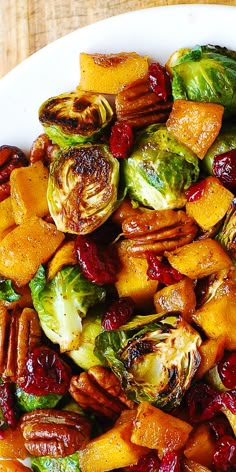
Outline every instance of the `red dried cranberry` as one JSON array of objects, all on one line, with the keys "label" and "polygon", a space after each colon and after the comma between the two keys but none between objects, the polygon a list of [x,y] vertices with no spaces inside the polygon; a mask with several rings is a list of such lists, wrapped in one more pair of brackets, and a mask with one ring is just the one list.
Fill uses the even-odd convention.
[{"label": "red dried cranberry", "polygon": [[125,469],[128,471],[141,472],[158,472],[159,470],[159,459],[158,459],[156,451],[150,451],[148,454],[141,456],[137,464],[129,466]]},{"label": "red dried cranberry", "polygon": [[169,75],[165,67],[161,65],[157,62],[154,62],[150,64],[148,72],[148,77],[151,90],[159,97],[164,101],[167,101],[168,98],[171,94],[172,93],[170,76]]},{"label": "red dried cranberry", "polygon": [[214,158],[212,167],[213,173],[221,182],[224,186],[230,190],[235,193],[236,191],[236,149],[232,149],[232,150],[216,156]]},{"label": "red dried cranberry", "polygon": [[189,414],[190,420],[192,422],[197,422],[202,421],[202,417],[203,413],[211,404],[213,400],[218,394],[218,393],[206,384],[201,382],[193,384],[188,391],[186,395],[186,402]]},{"label": "red dried cranberry", "polygon": [[122,159],[127,158],[130,154],[132,150],[134,142],[134,136],[132,128],[129,124],[125,123],[117,123],[112,127],[109,142],[109,147],[110,151],[114,157],[118,159]]},{"label": "red dried cranberry", "polygon": [[9,382],[4,382],[6,383],[0,384],[0,406],[3,415],[4,421],[8,426],[12,428],[16,427],[17,422],[16,415],[14,409],[14,398],[13,383]]},{"label": "red dried cranberry", "polygon": [[135,303],[131,297],[121,297],[112,304],[103,316],[102,319],[102,327],[106,330],[113,330],[117,329],[128,321],[132,315],[135,307]]},{"label": "red dried cranberry", "polygon": [[153,252],[147,250],[146,256],[148,263],[148,267],[147,274],[149,279],[156,280],[165,285],[171,285],[183,279],[184,277],[183,275],[170,265],[168,261],[160,261]]},{"label": "red dried cranberry", "polygon": [[27,358],[23,377],[18,382],[19,386],[25,391],[30,394],[39,395],[45,395],[52,393],[63,395],[68,391],[71,375],[70,367],[65,363],[55,351],[45,346],[40,346],[33,349]]},{"label": "red dried cranberry", "polygon": [[218,367],[218,369],[219,375],[222,381],[226,388],[232,389],[236,389],[236,352],[229,352],[224,355],[223,359],[219,362]]},{"label": "red dried cranberry", "polygon": [[175,452],[166,452],[161,461],[160,467],[159,468],[159,472],[180,472],[181,470],[179,454]]},{"label": "red dried cranberry", "polygon": [[94,242],[92,238],[88,236],[77,236],[75,243],[75,252],[77,256],[78,262],[83,273],[86,278],[91,281],[98,284],[107,284],[116,282],[117,277],[116,275],[118,271],[118,259],[117,259],[114,246],[110,245],[105,245],[99,244]]},{"label": "red dried cranberry", "polygon": [[228,420],[225,415],[221,414],[223,415],[219,415],[213,418],[209,421],[209,424],[214,433],[217,440],[219,440],[221,437],[226,435],[231,436],[233,435],[233,432],[230,424]]},{"label": "red dried cranberry", "polygon": [[221,437],[219,441],[217,442],[216,449],[213,455],[213,464],[217,472],[236,472],[236,440],[230,436],[224,435],[226,436]]},{"label": "red dried cranberry", "polygon": [[0,146],[0,184],[9,180],[10,175],[13,169],[28,165],[28,160],[23,152],[20,148],[14,146],[6,145],[2,145],[4,146]]},{"label": "red dried cranberry", "polygon": [[192,202],[196,201],[202,197],[205,191],[206,187],[206,180],[203,180],[191,185],[185,192],[186,197],[188,202]]}]

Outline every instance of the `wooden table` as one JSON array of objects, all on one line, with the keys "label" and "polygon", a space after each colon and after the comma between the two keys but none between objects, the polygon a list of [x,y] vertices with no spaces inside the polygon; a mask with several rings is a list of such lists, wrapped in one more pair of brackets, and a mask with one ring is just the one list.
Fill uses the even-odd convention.
[{"label": "wooden table", "polygon": [[6,73],[25,58],[52,41],[76,29],[108,17],[134,10],[150,7],[182,3],[199,3],[236,5],[236,0],[210,0],[206,1],[164,0],[51,0],[47,1],[43,0],[0,0],[0,49],[1,53],[0,72],[0,77]]}]

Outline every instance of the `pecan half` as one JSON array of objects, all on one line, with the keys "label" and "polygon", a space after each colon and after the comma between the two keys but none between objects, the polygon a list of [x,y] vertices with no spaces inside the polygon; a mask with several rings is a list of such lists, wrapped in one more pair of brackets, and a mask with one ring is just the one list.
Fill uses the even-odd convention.
[{"label": "pecan half", "polygon": [[0,306],[0,375],[15,382],[23,373],[26,358],[32,348],[39,345],[41,341],[41,329],[36,311],[30,308],[26,308],[22,311],[17,307],[10,313],[2,303]]},{"label": "pecan half", "polygon": [[28,160],[22,150],[17,147],[8,145],[0,146],[0,202],[6,198],[10,195],[10,183],[9,181],[11,172],[16,168],[28,165]]},{"label": "pecan half", "polygon": [[169,116],[172,106],[172,99],[164,101],[153,92],[150,89],[148,78],[144,77],[133,82],[122,89],[122,91],[117,94],[115,103],[116,107],[117,121],[124,121],[135,127],[140,127],[159,122],[165,122]]},{"label": "pecan half", "polygon": [[23,415],[21,421],[21,428],[25,441],[25,446],[29,453],[36,456],[64,457],[71,454],[72,454],[86,445],[90,438],[91,428],[91,424],[89,420],[81,415],[75,412],[50,409],[42,409],[30,412]]},{"label": "pecan half", "polygon": [[98,365],[90,368],[87,372],[82,372],[80,375],[72,377],[69,390],[72,396],[79,405],[83,408],[94,413],[95,415],[104,416],[110,419],[115,420],[124,409],[134,408],[134,402],[128,399],[122,389],[118,378],[107,368]]},{"label": "pecan half", "polygon": [[125,219],[122,224],[122,228],[123,236],[129,240],[129,244],[127,244],[127,252],[137,256],[143,256],[146,251],[152,251],[159,255],[163,255],[164,251],[179,247],[191,242],[196,235],[198,230],[197,226],[191,218],[182,210],[175,211],[170,209],[166,210],[153,210],[141,209],[137,209],[135,214]]},{"label": "pecan half", "polygon": [[37,161],[41,160],[45,165],[49,165],[52,162],[53,158],[53,154],[58,148],[58,146],[52,143],[52,142],[47,135],[48,134],[43,133],[36,138],[33,143],[30,150],[29,159],[31,164],[35,163]]}]

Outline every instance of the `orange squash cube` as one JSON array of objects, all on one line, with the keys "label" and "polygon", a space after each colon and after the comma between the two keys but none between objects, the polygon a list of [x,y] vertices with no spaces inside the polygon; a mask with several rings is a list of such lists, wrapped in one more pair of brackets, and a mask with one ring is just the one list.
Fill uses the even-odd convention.
[{"label": "orange squash cube", "polygon": [[192,429],[192,426],[186,422],[167,413],[155,407],[147,402],[142,402],[138,405],[137,414],[133,426],[131,437],[132,442],[138,445],[152,449],[156,449],[160,460],[168,450],[175,451],[183,448],[187,440]]},{"label": "orange squash cube", "polygon": [[16,226],[13,214],[11,197],[9,195],[9,197],[0,202],[0,216],[1,214],[0,223],[0,240],[1,240]]},{"label": "orange squash cube", "polygon": [[203,158],[219,133],[222,123],[222,119],[224,111],[224,107],[221,105],[213,103],[198,102],[186,100],[178,99],[174,101],[172,110],[166,124],[168,131],[180,142],[187,147],[201,159]]},{"label": "orange squash cube", "polygon": [[200,364],[195,375],[195,378],[198,379],[202,378],[209,370],[211,368],[222,358],[224,351],[225,341],[225,337],[224,335],[214,339],[208,339],[202,342],[198,349],[201,359]]},{"label": "orange squash cube", "polygon": [[10,460],[6,459],[0,459],[0,472],[31,472],[32,470],[32,469],[26,466],[17,460],[11,459]]},{"label": "orange squash cube", "polygon": [[210,430],[209,424],[203,423],[194,428],[187,441],[185,446],[184,453],[185,457],[205,466],[209,468],[212,464],[212,459],[216,443],[216,441]]},{"label": "orange squash cube", "polygon": [[141,56],[134,52],[122,52],[115,54],[89,54],[84,52],[80,54],[80,79],[79,88],[85,91],[89,91],[97,93],[110,94],[117,94],[125,85],[138,79],[146,75],[148,71],[148,57]]},{"label": "orange squash cube", "polygon": [[189,459],[184,459],[182,462],[181,466],[182,466],[181,470],[184,472],[211,472],[211,470],[203,465]]},{"label": "orange squash cube", "polygon": [[193,281],[187,277],[177,283],[172,285],[166,286],[162,289],[156,292],[154,296],[154,303],[157,313],[164,311],[180,311],[183,317],[186,321],[191,321],[191,315],[195,309],[196,303],[196,298],[194,290],[194,285]]},{"label": "orange squash cube", "polygon": [[205,230],[209,230],[221,220],[225,215],[230,206],[230,204],[234,196],[229,190],[224,187],[216,177],[210,176],[204,179],[205,185],[204,191],[201,197],[194,201],[186,202],[186,213],[192,218],[193,218],[200,227]]},{"label": "orange squash cube", "polygon": [[21,459],[24,460],[29,454],[25,447],[25,441],[19,423],[15,429],[7,428],[3,433],[3,439],[0,440],[0,457],[3,458]]}]

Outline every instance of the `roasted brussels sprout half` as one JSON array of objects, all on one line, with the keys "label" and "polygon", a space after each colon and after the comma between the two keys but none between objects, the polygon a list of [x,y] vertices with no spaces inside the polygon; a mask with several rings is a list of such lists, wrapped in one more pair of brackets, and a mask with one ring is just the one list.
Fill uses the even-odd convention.
[{"label": "roasted brussels sprout half", "polygon": [[57,394],[53,393],[50,393],[46,395],[38,395],[30,394],[26,392],[21,388],[17,386],[16,389],[15,396],[16,394],[17,404],[21,410],[25,412],[29,412],[37,409],[48,408],[54,408],[62,398],[62,395]]},{"label": "roasted brussels sprout half", "polygon": [[177,406],[188,388],[200,362],[200,356],[197,350],[201,343],[201,339],[198,333],[182,319],[178,313],[171,313],[142,316],[138,316],[118,330],[102,332],[96,339],[95,354],[118,376],[127,395],[136,402],[147,401],[161,408],[168,410]]},{"label": "roasted brussels sprout half", "polygon": [[186,48],[178,50],[172,56],[168,62],[168,67],[173,75],[172,86],[173,99],[187,99],[200,102],[212,102],[220,104],[224,106],[227,114],[236,114],[236,53],[225,48],[217,46],[208,45],[200,46],[198,45],[193,48],[188,50]]},{"label": "roasted brussels sprout half", "polygon": [[59,151],[58,158],[51,163],[47,194],[49,209],[52,217],[58,229],[64,232],[79,234],[86,234],[91,232],[105,222],[118,205],[119,167],[119,162],[111,154],[107,146],[99,144],[88,144],[69,148]]},{"label": "roasted brussels sprout half", "polygon": [[62,147],[72,146],[77,144],[94,141],[103,130],[110,122],[113,115],[113,111],[108,101],[101,95],[81,91],[77,90],[70,93],[65,93],[51,98],[45,101],[41,106],[39,110],[39,119],[46,133],[52,141]]},{"label": "roasted brussels sprout half", "polygon": [[199,173],[198,157],[184,146],[176,141],[163,124],[153,124],[144,129],[139,135],[136,142],[134,150],[130,157],[123,162],[123,169],[125,184],[130,197],[146,206],[157,210],[179,208],[183,206],[186,202],[186,198],[184,192],[193,183],[197,180]]},{"label": "roasted brussels sprout half", "polygon": [[212,169],[214,158],[215,156],[223,154],[236,148],[236,124],[228,124],[223,126],[219,134],[210,148],[202,161],[201,166],[203,171],[208,175],[213,175],[213,171]]},{"label": "roasted brussels sprout half", "polygon": [[236,266],[236,198],[234,198],[224,220],[223,226],[222,226],[217,235],[216,238],[228,253],[232,260],[234,265]]},{"label": "roasted brussels sprout half", "polygon": [[71,351],[79,348],[82,329],[82,318],[86,316],[89,307],[101,302],[105,297],[105,291],[103,287],[92,283],[84,277],[78,266],[64,266],[49,283],[47,281],[44,267],[41,265],[36,274],[30,283],[33,303],[35,308],[38,313],[42,328],[48,338],[54,343],[59,344],[61,352]]}]

